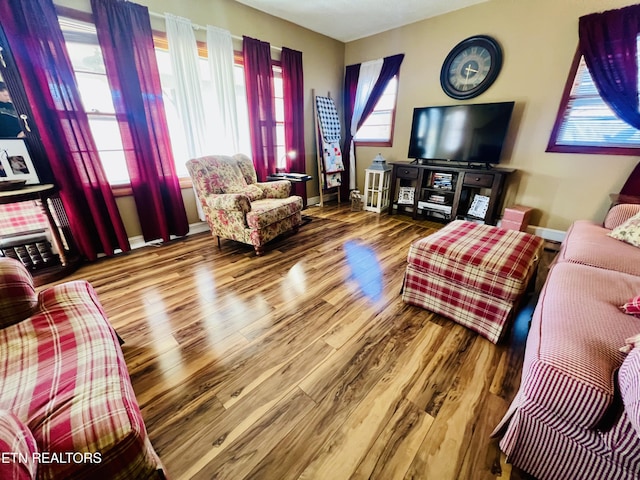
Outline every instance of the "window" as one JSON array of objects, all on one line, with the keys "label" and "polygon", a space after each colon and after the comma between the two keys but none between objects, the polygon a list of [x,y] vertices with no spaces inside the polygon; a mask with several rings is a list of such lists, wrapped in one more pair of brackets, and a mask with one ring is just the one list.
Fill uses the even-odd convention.
[{"label": "window", "polygon": [[[84,108],[88,116],[91,132],[94,138],[100,159],[109,183],[113,186],[126,185],[130,184],[125,155],[105,67],[95,27],[91,22],[79,19],[59,16],[59,20],[78,86]],[[189,178],[185,163],[190,157],[188,153],[187,140],[179,116],[175,99],[175,81],[173,77],[168,51],[164,48],[156,48],[156,54],[163,92],[164,104],[177,174],[181,178]],[[242,65],[236,65],[234,72],[240,136],[240,149],[247,154],[251,153],[248,118],[243,70]],[[210,78],[208,63],[206,57],[200,57],[200,72],[207,111],[214,111],[210,93],[213,88]],[[281,125],[282,150],[284,155],[284,113],[280,97]],[[282,92],[282,85],[280,80],[280,92]]]},{"label": "window", "polygon": [[284,99],[284,92],[282,74],[282,67],[275,65],[272,67],[274,80],[274,102],[276,129],[276,168],[279,170],[284,170],[286,166],[285,130]]},{"label": "window", "polygon": [[616,115],[602,99],[597,90],[583,57],[577,54],[573,64],[547,150],[551,152],[586,153],[616,154],[625,155],[638,155],[640,151],[640,131],[620,119]]},{"label": "window", "polygon": [[371,114],[366,120],[355,135],[354,140],[361,145],[392,145],[393,127],[394,122],[396,105],[398,82],[398,77],[394,76],[389,82],[386,88]]},{"label": "window", "polygon": [[[155,48],[163,93],[163,98],[176,169],[178,176],[182,178],[189,177],[185,162],[190,158],[186,135],[180,118],[176,99],[175,80],[172,70],[171,62],[168,50],[162,47]],[[235,92],[239,134],[240,150],[246,154],[251,154],[247,105],[243,70],[242,66],[235,64],[234,71]],[[199,61],[201,85],[205,106],[205,111],[209,113],[216,111],[213,98],[213,84],[211,80],[210,71],[207,58],[200,56]],[[224,130],[216,127],[216,118],[207,118],[211,131],[210,143],[211,149],[217,153],[226,153],[216,149],[216,144],[220,147],[223,142],[215,136]],[[206,50],[200,49],[201,55],[206,54]],[[166,42],[156,42],[164,45]]]},{"label": "window", "polygon": [[87,114],[92,135],[94,139],[99,156],[108,180],[111,185],[129,184],[130,180],[126,164],[125,154],[116,117],[110,89],[106,74],[105,66],[94,25],[90,23],[65,17],[58,17],[72,65],[77,80],[79,92],[85,110]]}]

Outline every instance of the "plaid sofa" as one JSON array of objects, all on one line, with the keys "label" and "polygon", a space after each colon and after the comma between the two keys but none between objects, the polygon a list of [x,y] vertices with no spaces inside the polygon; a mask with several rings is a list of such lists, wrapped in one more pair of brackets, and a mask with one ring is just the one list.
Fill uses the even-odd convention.
[{"label": "plaid sofa", "polygon": [[620,307],[640,293],[640,249],[606,235],[613,228],[640,211],[640,205],[618,205],[610,211],[603,226],[587,221],[577,221],[572,225],[550,271],[537,303],[527,341],[520,388],[504,418],[494,431],[494,436],[499,436],[501,449],[506,453],[508,461],[539,479],[640,479],[640,388],[640,350],[636,349],[627,355],[620,351],[627,339],[640,333],[640,319],[623,312]]},{"label": "plaid sofa", "polygon": [[116,334],[110,325],[91,285],[84,281],[69,282],[46,289],[36,294],[30,275],[19,261],[1,257],[0,266],[0,477],[16,479],[28,478],[49,479],[138,479],[165,478],[161,463],[149,441]]}]

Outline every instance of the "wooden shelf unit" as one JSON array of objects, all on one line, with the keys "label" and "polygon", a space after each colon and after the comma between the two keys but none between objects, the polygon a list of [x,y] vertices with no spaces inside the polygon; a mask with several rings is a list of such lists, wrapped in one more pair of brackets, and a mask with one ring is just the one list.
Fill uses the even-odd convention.
[{"label": "wooden shelf unit", "polygon": [[[415,219],[424,217],[448,222],[457,218],[468,218],[474,220],[482,220],[488,224],[495,225],[498,219],[499,207],[502,203],[506,178],[515,170],[503,168],[490,168],[490,169],[429,164],[423,165],[406,162],[393,162],[390,190],[391,203],[388,214],[403,213],[409,214]],[[485,218],[470,217],[467,213],[476,194],[489,197]],[[406,196],[413,199],[410,203],[399,202],[398,193],[411,193],[411,188],[414,194]]]}]

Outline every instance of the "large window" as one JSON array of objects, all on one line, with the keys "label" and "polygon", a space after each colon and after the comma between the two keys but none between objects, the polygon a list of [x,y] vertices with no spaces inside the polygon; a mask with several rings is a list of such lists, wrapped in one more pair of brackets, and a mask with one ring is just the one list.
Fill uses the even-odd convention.
[{"label": "large window", "polygon": [[130,180],[126,164],[125,155],[102,55],[94,25],[90,23],[65,17],[59,17],[59,21],[73,68],[77,79],[79,91],[88,118],[91,131],[95,141],[99,156],[108,180],[111,185],[129,184]]},{"label": "large window", "polygon": [[[178,176],[183,178],[190,177],[186,168],[186,161],[190,159],[188,143],[179,114],[176,98],[176,82],[173,73],[169,53],[166,48],[156,47],[156,54],[163,92],[163,98],[171,140],[172,148]],[[248,116],[243,69],[241,65],[236,64],[234,70],[234,76],[240,147],[241,152],[250,155],[251,151],[250,142]],[[205,111],[209,113],[215,111],[213,96],[213,87],[207,58],[201,56],[199,60],[201,84],[205,107]],[[210,153],[232,153],[215,151],[216,135],[222,132],[221,128],[216,128],[214,119],[209,118],[211,134],[210,139],[212,144]]]},{"label": "large window", "polygon": [[398,77],[394,76],[389,82],[383,94],[375,106],[373,111],[360,128],[353,139],[360,145],[372,145],[391,146],[392,142],[394,120],[395,116],[398,82]]},{"label": "large window", "polygon": [[577,55],[571,70],[547,151],[554,152],[614,154],[629,155],[640,155],[640,131],[618,118],[600,96],[582,56]]},{"label": "large window", "polygon": [[[99,156],[109,183],[114,186],[130,184],[124,151],[103,59],[94,24],[87,21],[60,16],[59,20],[71,61],[78,83],[79,92],[88,117],[92,134],[95,140]],[[188,143],[179,115],[176,101],[175,82],[165,39],[157,39],[160,46],[156,48],[156,53],[163,92],[163,97],[177,175],[182,178],[189,178],[185,163],[190,157]],[[236,63],[234,73],[240,148],[241,152],[251,155],[250,135],[243,66],[240,56],[236,55]],[[274,96],[276,119],[276,152],[279,168],[285,168],[284,108],[281,66],[274,64]],[[200,73],[206,112],[214,112],[213,89],[207,58],[200,56]],[[211,119],[212,153],[220,153],[215,150],[215,133],[223,130],[215,127],[215,119]],[[205,49],[200,48],[200,55],[206,55]]]}]

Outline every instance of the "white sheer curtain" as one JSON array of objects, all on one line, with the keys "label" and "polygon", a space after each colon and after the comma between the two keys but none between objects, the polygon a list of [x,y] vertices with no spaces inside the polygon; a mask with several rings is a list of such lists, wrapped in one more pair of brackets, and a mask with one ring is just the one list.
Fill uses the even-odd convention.
[{"label": "white sheer curtain", "polygon": [[214,109],[210,118],[210,132],[214,142],[216,153],[225,154],[232,154],[240,152],[240,146],[234,75],[234,54],[231,35],[229,31],[207,24],[207,41],[208,61],[211,78]]},{"label": "white sheer curtain", "polygon": [[[187,147],[190,158],[194,158],[205,155],[208,151],[207,138],[206,118],[202,92],[197,44],[191,21],[165,12],[167,36],[169,47],[169,54],[174,77],[176,84],[176,100],[178,111],[187,139]],[[190,159],[181,159],[185,162]]]},{"label": "white sheer curtain", "polygon": [[[384,62],[384,58],[362,63],[360,69],[353,115],[350,128],[352,138],[357,134],[357,127],[362,115],[367,102],[378,78]],[[356,163],[354,143],[352,139],[350,149],[349,180],[349,189],[353,191],[356,187]]]}]

